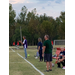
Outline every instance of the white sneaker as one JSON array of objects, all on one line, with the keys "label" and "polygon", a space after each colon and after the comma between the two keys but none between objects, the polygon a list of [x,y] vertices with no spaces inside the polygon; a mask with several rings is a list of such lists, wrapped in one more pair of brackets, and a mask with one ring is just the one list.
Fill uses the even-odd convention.
[{"label": "white sneaker", "polygon": [[24,57],[23,59],[28,59]]},{"label": "white sneaker", "polygon": [[65,67],[61,68],[64,69],[65,69]]}]

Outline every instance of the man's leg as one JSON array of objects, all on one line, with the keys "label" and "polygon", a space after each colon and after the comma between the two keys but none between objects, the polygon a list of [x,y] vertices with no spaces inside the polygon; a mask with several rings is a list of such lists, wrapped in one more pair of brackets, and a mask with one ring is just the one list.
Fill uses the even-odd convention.
[{"label": "man's leg", "polygon": [[60,62],[57,63],[59,69],[61,67],[60,64]]},{"label": "man's leg", "polygon": [[27,58],[27,52],[25,47],[25,58]]},{"label": "man's leg", "polygon": [[[43,58],[42,56],[42,60],[43,62]],[[41,53],[42,55],[42,50]]]},{"label": "man's leg", "polygon": [[42,60],[43,62],[43,58],[42,56]]},{"label": "man's leg", "polygon": [[64,60],[61,62],[64,68],[65,65],[65,60]]},{"label": "man's leg", "polygon": [[42,50],[40,50],[40,61],[42,61]]},{"label": "man's leg", "polygon": [[46,71],[43,72],[49,72],[49,62],[47,56],[48,58],[47,54],[44,54],[44,62],[46,62],[46,67],[47,67]]},{"label": "man's leg", "polygon": [[50,68],[51,71],[52,69],[52,62],[49,62]]},{"label": "man's leg", "polygon": [[65,65],[65,59],[59,59],[59,61],[64,67]]},{"label": "man's leg", "polygon": [[57,65],[57,67],[60,68],[61,66],[61,59],[58,59],[57,62],[58,67]]},{"label": "man's leg", "polygon": [[40,49],[39,51],[39,61],[40,59]]},{"label": "man's leg", "polygon": [[50,63],[49,61],[50,68],[50,71],[52,71],[52,53],[50,53],[50,61],[49,59]]},{"label": "man's leg", "polygon": [[39,50],[40,62],[41,60],[41,50]]},{"label": "man's leg", "polygon": [[46,62],[47,70],[49,70],[49,62]]},{"label": "man's leg", "polygon": [[64,62],[63,66],[65,66],[65,59]]},{"label": "man's leg", "polygon": [[25,52],[25,47],[24,49],[24,54]]},{"label": "man's leg", "polygon": [[63,61],[63,68],[61,69],[65,69],[65,58]]}]

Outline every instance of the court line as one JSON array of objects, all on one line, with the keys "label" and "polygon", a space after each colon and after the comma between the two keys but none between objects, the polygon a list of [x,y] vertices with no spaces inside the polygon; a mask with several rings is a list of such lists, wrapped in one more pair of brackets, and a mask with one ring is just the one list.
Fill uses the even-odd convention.
[{"label": "court line", "polygon": [[[27,62],[37,71],[42,75],[44,75],[41,71],[36,68],[33,64],[28,61],[29,60],[24,59],[23,55],[22,57],[18,52],[17,54]],[[11,47],[10,49],[14,52],[15,52]]]},{"label": "court line", "polygon": [[41,71],[36,68],[33,64],[28,61],[29,60],[24,59],[23,55],[22,57],[18,52],[17,54],[27,62],[37,71],[42,75],[44,75]]},{"label": "court line", "polygon": [[15,52],[11,47],[10,49],[14,52]]},{"label": "court line", "polygon": [[14,47],[17,49],[19,49],[19,47],[17,46]]}]

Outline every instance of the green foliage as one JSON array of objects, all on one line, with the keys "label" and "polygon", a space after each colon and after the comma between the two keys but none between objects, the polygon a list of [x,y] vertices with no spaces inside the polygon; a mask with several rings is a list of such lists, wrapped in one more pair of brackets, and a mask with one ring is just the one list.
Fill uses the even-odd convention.
[{"label": "green foliage", "polygon": [[60,13],[61,15],[55,19],[52,17],[48,16],[44,13],[43,15],[39,15],[35,13],[37,12],[35,7],[31,12],[27,10],[29,9],[26,8],[26,6],[23,6],[20,13],[16,19],[16,22],[14,18],[15,18],[16,14],[14,10],[13,9],[11,4],[9,4],[9,44],[12,45],[13,41],[18,42],[16,41],[21,40],[20,31],[20,27],[21,25],[22,35],[23,36],[25,35],[28,42],[28,45],[37,45],[38,41],[39,40],[37,40],[40,36],[44,42],[44,35],[47,34],[50,36],[50,40],[63,39],[65,39],[65,12],[62,12]]},{"label": "green foliage", "polygon": [[61,12],[61,15],[59,17],[59,24],[58,31],[59,39],[65,39],[65,12]]},{"label": "green foliage", "polygon": [[15,28],[15,19],[14,19],[16,16],[16,14],[14,10],[13,9],[11,4],[9,4],[9,44],[12,45],[14,32]]},{"label": "green foliage", "polygon": [[16,14],[14,10],[13,9],[11,4],[9,4],[9,25],[14,25],[15,20],[14,19],[16,16]]}]

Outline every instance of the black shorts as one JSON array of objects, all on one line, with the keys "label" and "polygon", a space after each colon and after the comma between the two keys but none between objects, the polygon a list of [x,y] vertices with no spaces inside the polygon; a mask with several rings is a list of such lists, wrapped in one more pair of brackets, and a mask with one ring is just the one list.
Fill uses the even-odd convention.
[{"label": "black shorts", "polygon": [[52,53],[48,53],[50,54],[44,54],[44,62],[48,62],[52,61]]}]

